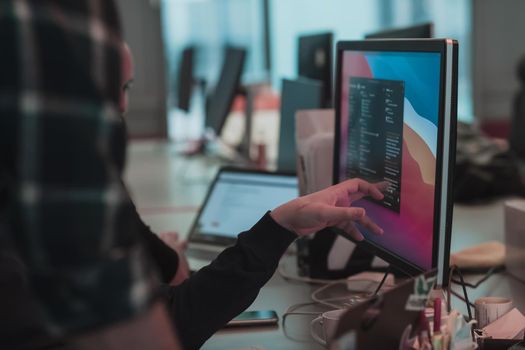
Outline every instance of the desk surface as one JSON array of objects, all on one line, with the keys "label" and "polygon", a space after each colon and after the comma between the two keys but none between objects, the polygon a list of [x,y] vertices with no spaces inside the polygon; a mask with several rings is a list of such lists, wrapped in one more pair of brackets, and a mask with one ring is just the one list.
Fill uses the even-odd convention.
[{"label": "desk surface", "polygon": [[[145,222],[151,226],[154,232],[177,231],[183,235],[187,234],[198,207],[204,198],[208,186],[221,162],[213,158],[199,157],[188,159],[178,156],[172,145],[161,143],[139,142],[131,144],[126,179],[138,208]],[[310,338],[309,324],[313,316],[290,316],[283,331],[281,321],[276,328],[258,328],[221,331],[215,335],[204,345],[203,349],[240,349],[258,346],[264,349],[324,349]],[[503,242],[503,200],[489,204],[472,206],[455,205],[453,217],[452,252],[475,244],[492,240]],[[296,282],[287,282],[276,273],[262,290],[250,309],[258,310],[275,309],[280,317],[290,305],[311,301],[310,294],[318,287]],[[512,298],[519,309],[525,313],[525,284],[503,273],[491,277],[476,290],[468,289],[469,297],[473,300],[483,295],[504,296]],[[453,306],[466,313],[463,303],[454,297]],[[470,276],[471,280],[476,281],[480,276]]]}]

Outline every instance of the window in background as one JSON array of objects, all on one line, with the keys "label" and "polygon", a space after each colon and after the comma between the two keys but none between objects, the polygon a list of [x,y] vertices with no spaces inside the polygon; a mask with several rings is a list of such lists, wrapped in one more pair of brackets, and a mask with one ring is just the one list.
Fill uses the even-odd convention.
[{"label": "window in background", "polygon": [[189,115],[185,115],[175,110],[174,105],[178,67],[182,52],[186,46],[194,46],[196,50],[195,57],[194,73],[197,78],[206,80],[208,89],[213,88],[216,82],[222,63],[225,45],[231,45],[245,47],[248,51],[246,66],[242,81],[246,83],[268,80],[268,74],[265,63],[263,0],[162,0],[163,30],[169,74],[168,80],[169,90],[168,106],[169,112],[169,137],[177,140],[202,136],[204,119],[204,96],[195,96]]},{"label": "window in background", "polygon": [[375,30],[379,26],[378,15],[378,0],[270,0],[270,30],[272,78],[272,84],[275,90],[280,91],[281,78],[293,78],[297,76],[297,53],[298,47],[297,40],[299,35],[330,31],[334,33],[334,43],[340,40],[362,39],[365,33]]},{"label": "window in background", "polygon": [[434,36],[440,38],[449,37],[459,41],[459,65],[458,88],[458,120],[471,123],[474,119],[473,110],[471,36],[472,21],[471,14],[471,2],[466,0],[379,0],[379,5],[380,30],[395,27],[401,27],[429,21],[434,22]]},{"label": "window in background", "polygon": [[335,40],[355,40],[362,39],[366,33],[397,27],[401,27],[429,21],[434,22],[435,37],[450,37],[458,40],[460,44],[459,65],[459,87],[458,116],[460,120],[469,122],[473,120],[472,82],[471,75],[471,9],[469,0],[327,0],[303,0],[299,2],[295,0],[270,0],[270,31],[272,47],[272,82],[275,89],[279,92],[282,77],[296,77],[297,37],[302,34],[323,31],[334,31]]},{"label": "window in background", "polygon": [[[190,44],[197,48],[195,76],[208,80],[208,88],[214,85],[221,65],[224,45],[229,44],[243,46],[248,49],[247,64],[243,78],[244,83],[265,81],[270,77],[274,91],[280,91],[281,78],[293,78],[297,76],[297,39],[299,35],[330,31],[334,32],[334,42],[341,40],[360,40],[365,34],[389,28],[406,26],[429,21],[434,22],[435,37],[452,37],[460,42],[459,67],[459,88],[458,115],[460,120],[469,122],[473,120],[473,109],[471,67],[471,0],[162,0],[164,36],[169,73],[170,97],[173,98],[178,64],[183,49]],[[203,127],[203,111],[192,112],[199,117],[170,117],[170,136],[177,138],[191,138],[201,134]],[[267,71],[266,54],[266,38],[270,44],[271,73]],[[265,37],[265,6],[268,6],[268,37]],[[171,107],[171,116],[176,115]]]}]

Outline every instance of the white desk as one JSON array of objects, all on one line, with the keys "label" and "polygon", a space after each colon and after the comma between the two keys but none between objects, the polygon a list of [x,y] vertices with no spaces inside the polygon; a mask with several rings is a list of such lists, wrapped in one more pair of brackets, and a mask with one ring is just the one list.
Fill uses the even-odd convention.
[{"label": "white desk", "polygon": [[[208,186],[220,164],[217,160],[201,157],[186,159],[179,157],[168,144],[148,143],[134,143],[130,148],[128,172],[126,178],[140,212],[144,219],[152,228],[154,232],[177,231],[183,235],[187,234],[198,207],[204,198]],[[203,349],[240,349],[252,346],[260,346],[267,349],[323,349],[309,337],[309,324],[312,317],[292,316],[287,321],[286,336],[281,325],[275,328],[263,328],[222,331],[215,335],[204,345]],[[477,243],[492,240],[503,241],[503,200],[488,205],[468,206],[456,205],[454,209],[452,244],[452,252]],[[250,309],[274,309],[281,316],[289,305],[310,301],[310,294],[316,288],[305,284],[285,282],[277,273],[262,290]],[[472,300],[483,295],[506,296],[514,299],[516,306],[525,313],[525,284],[503,274],[499,274],[492,277],[476,290],[469,290],[469,296]],[[454,298],[454,306],[461,310],[465,310],[461,302]]]}]

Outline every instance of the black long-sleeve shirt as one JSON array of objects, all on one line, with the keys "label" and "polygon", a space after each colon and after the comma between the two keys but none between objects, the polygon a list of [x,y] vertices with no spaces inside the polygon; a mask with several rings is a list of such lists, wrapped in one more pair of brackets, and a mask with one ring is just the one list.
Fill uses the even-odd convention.
[{"label": "black long-sleeve shirt", "polygon": [[166,288],[165,292],[182,342],[186,350],[198,349],[210,336],[245,309],[254,301],[261,287],[271,278],[277,267],[279,260],[290,244],[297,236],[278,225],[268,213],[249,230],[240,234],[235,245],[226,249],[209,265],[200,270],[179,286]]},{"label": "black long-sleeve shirt", "polygon": [[[226,249],[209,265],[194,274],[179,286],[174,287],[166,284],[162,287],[162,293],[166,300],[176,325],[181,342],[186,350],[197,349],[213,334],[250,305],[256,297],[260,289],[273,275],[280,259],[290,244],[297,236],[279,225],[267,214],[249,230],[240,234],[235,245]],[[178,266],[178,257],[175,251],[165,245],[142,221],[135,210],[137,223],[153,259],[157,264],[163,280],[167,284],[173,278]]]}]

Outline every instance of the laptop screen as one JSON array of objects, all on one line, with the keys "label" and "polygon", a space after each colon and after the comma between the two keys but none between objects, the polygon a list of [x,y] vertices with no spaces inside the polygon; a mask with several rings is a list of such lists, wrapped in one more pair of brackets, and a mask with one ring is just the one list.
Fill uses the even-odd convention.
[{"label": "laptop screen", "polygon": [[268,211],[298,196],[298,184],[297,177],[292,175],[284,175],[262,172],[252,172],[224,170],[219,173],[211,189],[200,213],[192,233],[204,239],[206,235],[213,240],[213,236],[231,238],[236,238],[238,234],[251,228]]}]

